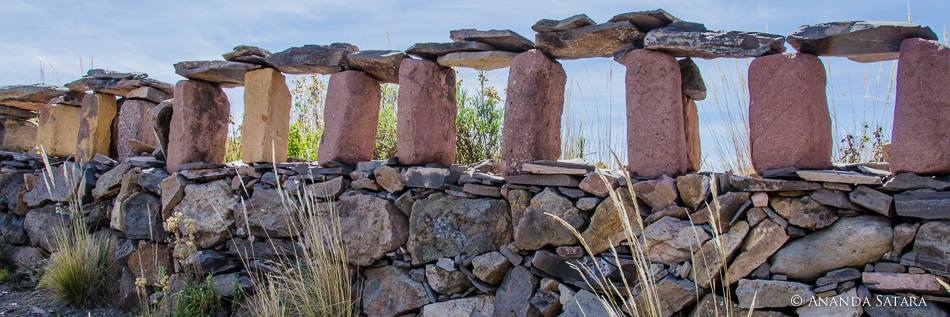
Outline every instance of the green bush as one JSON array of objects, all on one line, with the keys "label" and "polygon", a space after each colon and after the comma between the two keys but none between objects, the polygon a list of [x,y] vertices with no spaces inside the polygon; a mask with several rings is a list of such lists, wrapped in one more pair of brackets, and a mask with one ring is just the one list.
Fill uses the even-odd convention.
[{"label": "green bush", "polygon": [[210,276],[203,283],[187,285],[181,292],[174,294],[176,302],[173,316],[181,317],[213,316],[215,311],[222,303],[222,299],[212,282]]},{"label": "green bush", "polygon": [[494,87],[486,85],[488,80],[483,70],[478,73],[478,89],[473,93],[463,88],[460,79],[456,85],[458,112],[456,119],[457,149],[456,164],[471,164],[487,159],[499,158],[503,115],[503,97]]},{"label": "green bush", "polygon": [[373,159],[381,160],[396,156],[396,138],[397,116],[397,108],[398,86],[390,84],[383,84],[379,117],[374,149]]}]

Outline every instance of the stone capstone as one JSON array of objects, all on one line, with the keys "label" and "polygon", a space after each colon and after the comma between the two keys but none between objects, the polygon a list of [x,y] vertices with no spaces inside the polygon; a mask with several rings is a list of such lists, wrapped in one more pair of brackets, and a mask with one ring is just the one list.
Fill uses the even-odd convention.
[{"label": "stone capstone", "polygon": [[347,54],[358,51],[358,47],[345,43],[335,43],[328,45],[305,45],[301,47],[293,47],[283,51],[269,55],[265,59],[266,62],[274,66],[283,73],[299,75],[300,74],[318,74],[329,75],[343,70],[346,60]]},{"label": "stone capstone", "polygon": [[462,29],[460,30],[454,30],[450,31],[450,37],[454,42],[469,41],[474,41],[488,44],[499,50],[520,53],[534,48],[534,43],[515,32],[510,30],[486,30]]},{"label": "stone capstone", "polygon": [[787,37],[787,42],[799,52],[820,56],[835,56],[846,57],[851,60],[864,63],[879,62],[898,58],[902,40],[913,38],[920,38],[928,40],[938,40],[937,35],[928,27],[906,22],[839,21],[809,25],[803,25]]},{"label": "stone capstone", "polygon": [[616,52],[621,50],[625,45],[642,41],[644,36],[630,21],[620,21],[594,25],[589,25],[563,31],[544,32],[536,35],[536,47],[551,57],[559,59],[574,59],[598,57],[610,57]]},{"label": "stone capstone", "polygon": [[446,67],[464,67],[484,71],[508,67],[517,53],[504,51],[477,51],[475,52],[455,52],[444,55],[437,58],[439,65]]},{"label": "stone capstone", "polygon": [[402,60],[408,56],[405,52],[399,51],[372,50],[366,51],[359,51],[348,54],[346,61],[347,69],[354,69],[368,73],[380,82],[387,83],[398,84],[399,67]]},{"label": "stone capstone", "polygon": [[223,88],[228,88],[241,87],[245,85],[245,73],[262,67],[259,65],[241,62],[227,61],[187,61],[174,64],[176,74],[188,79],[205,81],[219,84]]},{"label": "stone capstone", "polygon": [[39,111],[42,106],[54,98],[66,95],[68,89],[58,86],[43,84],[33,84],[31,85],[22,85],[0,86],[0,105],[3,105],[30,111]]},{"label": "stone capstone", "polygon": [[677,57],[714,58],[726,57],[739,58],[754,57],[784,53],[785,36],[758,32],[729,31],[707,30],[700,24],[680,22],[675,22],[665,27],[654,29],[648,32],[644,39],[644,47],[651,50],[658,50]]}]

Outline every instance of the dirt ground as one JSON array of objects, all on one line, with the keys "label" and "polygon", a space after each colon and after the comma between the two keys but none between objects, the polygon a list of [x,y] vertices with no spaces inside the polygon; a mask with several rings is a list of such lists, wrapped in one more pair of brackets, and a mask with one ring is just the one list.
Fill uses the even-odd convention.
[{"label": "dirt ground", "polygon": [[80,309],[69,305],[53,297],[43,290],[37,290],[34,283],[25,281],[21,282],[11,281],[0,283],[0,316],[106,316],[110,317],[127,316],[132,316],[118,309],[104,308],[100,308]]}]

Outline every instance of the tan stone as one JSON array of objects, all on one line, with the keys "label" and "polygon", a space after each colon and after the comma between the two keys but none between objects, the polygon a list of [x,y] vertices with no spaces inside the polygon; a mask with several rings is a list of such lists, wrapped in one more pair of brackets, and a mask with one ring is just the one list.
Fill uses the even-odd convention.
[{"label": "tan stone", "polygon": [[14,152],[32,152],[35,146],[37,127],[35,123],[18,119],[0,119],[0,150]]},{"label": "tan stone", "polygon": [[77,107],[59,104],[46,104],[41,108],[38,122],[39,126],[37,132],[37,142],[49,156],[62,157],[68,156],[76,153],[76,148],[78,140],[78,133],[80,124],[81,108]]},{"label": "tan stone", "polygon": [[354,165],[359,162],[370,161],[373,157],[374,147],[378,121],[381,96],[381,89],[379,83],[370,75],[364,72],[351,70],[332,74],[329,82],[325,110],[325,126],[318,151],[318,160],[320,164],[324,164],[331,160]]},{"label": "tan stone", "polygon": [[117,114],[118,109],[115,96],[109,94],[97,93],[83,98],[76,150],[76,157],[77,161],[88,162],[98,153],[109,157],[111,143],[112,123]]},{"label": "tan stone", "polygon": [[292,96],[286,84],[285,76],[270,67],[256,70],[245,72],[244,106],[245,110],[244,119],[241,130],[242,140],[242,160],[246,163],[274,161],[280,163],[286,162],[289,134],[290,111],[293,101]]},{"label": "tan stone", "polygon": [[700,170],[702,159],[699,125],[698,110],[694,100],[684,95],[684,122],[686,141],[687,167],[687,171],[693,172]]}]

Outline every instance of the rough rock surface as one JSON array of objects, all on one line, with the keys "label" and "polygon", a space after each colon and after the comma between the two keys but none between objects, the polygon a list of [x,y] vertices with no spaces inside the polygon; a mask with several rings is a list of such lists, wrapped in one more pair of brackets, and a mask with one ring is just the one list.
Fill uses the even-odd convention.
[{"label": "rough rock surface", "polygon": [[183,226],[181,231],[186,234],[195,234],[195,244],[200,248],[212,248],[224,242],[231,237],[229,232],[235,225],[232,210],[236,204],[236,200],[231,193],[230,184],[224,180],[218,180],[213,182],[202,184],[191,184],[185,187],[184,196],[179,204],[174,208],[175,212],[182,212],[182,220],[194,220],[193,230]]},{"label": "rough rock surface", "polygon": [[806,196],[794,198],[774,197],[769,201],[775,212],[788,220],[789,224],[812,230],[823,228],[828,226],[835,222],[838,218],[837,211],[820,204],[811,198]]},{"label": "rough rock surface", "polygon": [[215,84],[197,81],[186,80],[177,82],[174,92],[173,111],[170,127],[169,142],[166,155],[166,168],[168,172],[175,172],[181,164],[194,162],[223,163],[225,156],[230,108],[228,100],[221,87]]},{"label": "rough rock surface", "polygon": [[669,265],[670,264],[682,262],[691,259],[691,253],[695,250],[699,250],[702,244],[711,237],[707,232],[698,226],[694,226],[688,221],[683,221],[670,217],[665,217],[645,228],[643,232],[643,236],[646,246],[649,250],[649,257],[651,261]]},{"label": "rough rock surface", "polygon": [[486,198],[476,199],[463,198],[442,194],[434,194],[415,203],[409,221],[409,235],[407,246],[414,265],[430,262],[443,257],[453,257],[460,254],[474,255],[496,250],[512,240],[510,216],[506,201]]},{"label": "rough rock surface", "polygon": [[846,57],[851,60],[866,63],[898,59],[902,40],[913,38],[922,38],[928,40],[938,40],[937,35],[928,27],[906,22],[839,21],[809,25],[803,25],[787,37],[787,42],[799,52],[820,56],[837,56]]},{"label": "rough rock surface", "polygon": [[88,162],[98,153],[109,157],[110,151],[112,128],[111,130],[113,120],[117,114],[118,108],[114,95],[100,93],[83,98],[83,103],[76,148],[77,161]]},{"label": "rough rock surface", "polygon": [[245,83],[245,73],[261,68],[262,66],[248,63],[227,61],[187,61],[174,64],[176,73],[188,79],[205,81],[219,84],[224,88],[242,87]]},{"label": "rough rock surface", "polygon": [[[843,267],[860,266],[880,259],[883,254],[891,250],[893,231],[887,219],[873,216],[859,216],[842,218],[829,227],[790,242],[776,252],[771,261],[771,273],[776,274],[783,274],[792,279],[807,281],[815,280],[826,272]],[[814,254],[836,254],[832,257],[815,257]],[[808,261],[801,261],[805,258],[811,259]]]},{"label": "rough rock surface", "polygon": [[658,10],[641,11],[619,14],[613,17],[608,21],[612,22],[627,21],[632,23],[642,32],[646,33],[653,29],[663,27],[675,22],[682,21],[662,9],[656,9]]},{"label": "rough rock surface", "polygon": [[797,304],[809,302],[815,295],[811,286],[801,283],[785,281],[755,280],[741,279],[736,292],[740,307],[747,309],[754,307],[754,309],[763,308],[777,308],[793,306],[792,297],[799,298],[803,301]]},{"label": "rough rock surface", "polygon": [[399,67],[402,60],[409,56],[401,51],[371,50],[367,51],[359,51],[348,54],[346,60],[347,68],[350,68],[368,73],[380,82],[398,84]]},{"label": "rough rock surface", "polygon": [[539,33],[552,32],[565,31],[585,26],[597,24],[585,14],[578,14],[562,20],[541,19],[530,28]]},{"label": "rough rock surface", "polygon": [[406,53],[424,58],[430,60],[436,60],[440,56],[456,52],[490,51],[495,50],[492,46],[484,43],[473,41],[456,41],[458,42],[444,43],[419,43],[415,44],[405,51]]},{"label": "rough rock surface", "polygon": [[560,63],[546,56],[538,50],[531,50],[520,54],[512,60],[512,66],[509,72],[508,84],[509,88],[505,103],[505,112],[500,151],[501,157],[500,162],[502,175],[519,174],[522,163],[531,163],[537,160],[556,160],[561,156],[560,123],[563,109],[566,74]]},{"label": "rough rock surface", "polygon": [[789,238],[784,228],[769,219],[763,219],[756,226],[752,228],[751,232],[743,242],[741,251],[731,263],[726,271],[729,278],[728,282],[730,286],[740,279],[745,278],[765,262],[778,250],[782,247]]},{"label": "rough rock surface", "polygon": [[469,41],[474,41],[488,44],[499,50],[520,53],[534,48],[534,43],[515,32],[510,30],[488,30],[462,29],[460,30],[454,30],[450,31],[450,37],[454,42]]},{"label": "rough rock surface", "polygon": [[802,169],[830,169],[833,140],[831,133],[831,123],[825,91],[825,69],[821,61],[813,55],[801,54],[785,54],[757,58],[749,65],[749,81],[750,103],[749,113],[751,158],[753,166],[758,173],[769,170],[790,167]]},{"label": "rough rock surface", "polygon": [[410,311],[418,309],[430,303],[424,286],[411,278],[408,271],[391,266],[369,269],[365,271],[366,279],[363,286],[362,308],[365,313],[372,316],[385,316],[394,317]]},{"label": "rough rock surface", "polygon": [[707,89],[699,68],[691,58],[683,58],[678,61],[681,72],[683,94],[696,101],[705,100]]},{"label": "rough rock surface", "polygon": [[623,223],[625,221],[630,224],[634,234],[639,234],[640,228],[637,223],[633,199],[627,190],[619,191],[621,204],[627,215],[627,219],[622,218],[621,208],[610,198],[603,200],[596,208],[593,215],[590,220],[590,225],[582,232],[581,236],[587,243],[593,253],[600,253],[608,250],[611,246],[611,241],[614,247],[618,245],[627,238]]},{"label": "rough rock surface", "polygon": [[231,51],[221,55],[227,61],[232,61],[250,63],[265,66],[270,66],[265,60],[266,57],[272,54],[270,51],[259,47],[243,45],[239,45],[234,47]]},{"label": "rough rock surface", "polygon": [[246,86],[244,92],[244,120],[241,126],[242,141],[241,139],[242,161],[246,163],[265,162],[284,163],[287,159],[287,148],[290,126],[290,111],[293,102],[293,98],[286,84],[285,76],[271,67],[247,72],[243,80]]},{"label": "rough rock surface", "polygon": [[513,59],[518,53],[503,51],[477,51],[475,52],[457,52],[451,53],[438,57],[437,61],[441,66],[448,67],[465,67],[484,71],[508,67]]},{"label": "rough rock surface", "polygon": [[642,41],[644,35],[630,21],[622,21],[618,22],[609,22],[602,24],[584,26],[564,31],[538,33],[536,37],[536,47],[548,55],[558,59],[574,59],[598,57],[609,57],[622,49],[624,45]]},{"label": "rough rock surface", "polygon": [[503,281],[496,292],[494,305],[496,316],[515,316],[522,317],[539,315],[538,310],[530,302],[531,298],[538,286],[538,279],[526,268],[522,266],[517,266],[509,271],[505,276]]},{"label": "rough rock surface", "polygon": [[[299,228],[296,227],[294,217],[282,203],[279,192],[275,189],[254,188],[253,193],[250,198],[244,201],[243,204],[239,203],[234,207],[234,218],[236,221],[236,228],[239,235],[245,235],[249,234],[262,238],[273,237],[277,238],[288,237],[299,233]],[[250,232],[246,232],[249,228]]]},{"label": "rough rock surface", "polygon": [[646,50],[634,50],[626,55],[624,62],[626,66],[626,96],[628,163],[628,170],[636,176],[655,178],[663,174],[677,176],[685,173],[687,168],[686,143],[684,132],[682,96],[680,70],[675,58],[662,53]]},{"label": "rough rock surface", "polygon": [[76,153],[76,147],[78,140],[79,129],[81,113],[81,108],[72,106],[57,104],[46,104],[41,108],[38,122],[38,126],[36,134],[36,143],[42,147],[48,156],[63,157]]},{"label": "rough rock surface", "polygon": [[274,66],[283,73],[292,74],[310,74],[314,73],[328,75],[341,71],[346,61],[347,54],[358,51],[358,47],[345,43],[335,43],[328,45],[305,45],[301,47],[293,47],[283,51],[269,55],[265,59],[266,62]]},{"label": "rough rock surface", "polygon": [[695,281],[697,285],[703,288],[709,288],[712,281],[720,281],[718,276],[725,264],[723,259],[731,259],[739,249],[747,235],[750,229],[748,223],[741,221],[731,227],[729,231],[711,239],[702,244],[702,247],[696,250],[691,260],[694,262],[694,267],[690,274],[690,279]]},{"label": "rough rock surface", "polygon": [[893,134],[890,158],[890,169],[892,173],[911,172],[923,175],[942,174],[950,173],[950,158],[946,149],[950,148],[950,132],[946,129],[932,129],[928,127],[940,126],[950,121],[950,91],[942,89],[950,80],[947,76],[950,71],[950,49],[938,42],[919,39],[908,39],[902,43],[898,69]]},{"label": "rough rock surface", "polygon": [[393,251],[405,244],[409,236],[410,226],[404,214],[400,211],[388,200],[372,195],[359,194],[339,198],[339,213],[342,237],[348,258],[348,262],[354,265],[366,266],[383,257],[386,252]]},{"label": "rough rock surface", "polygon": [[332,160],[348,164],[371,160],[376,136],[381,94],[381,90],[378,82],[366,73],[358,71],[345,71],[330,76],[325,113],[325,120],[326,124],[318,151],[318,162],[324,164]]},{"label": "rough rock surface", "polygon": [[123,102],[118,113],[118,123],[112,135],[118,137],[115,146],[118,156],[119,161],[123,161],[131,157],[141,155],[130,145],[130,140],[135,140],[147,145],[158,148],[159,144],[152,127],[150,116],[153,108],[157,105],[149,101],[143,100],[130,99]]},{"label": "rough rock surface", "polygon": [[725,57],[743,58],[779,54],[785,51],[785,38],[779,35],[756,32],[730,31],[707,30],[701,24],[677,22],[664,27],[655,29],[648,32],[644,39],[644,48],[662,51],[677,57],[694,57],[707,59]]},{"label": "rough rock surface", "polygon": [[557,246],[576,244],[577,239],[564,225],[546,214],[547,213],[557,216],[578,230],[587,222],[580,212],[569,199],[559,194],[553,188],[549,187],[542,192],[534,196],[529,207],[525,209],[521,218],[514,230],[514,240],[520,250],[536,250],[546,245]]},{"label": "rough rock surface", "polygon": [[430,304],[423,307],[421,313],[421,317],[490,317],[495,315],[494,305],[495,297],[491,295],[478,296],[465,298]]},{"label": "rough rock surface", "polygon": [[33,84],[31,85],[22,85],[0,86],[0,105],[3,105],[30,111],[39,111],[41,107],[52,99],[61,96],[66,95],[67,91],[65,88],[57,86],[45,84]]},{"label": "rough rock surface", "polygon": [[455,73],[451,68],[443,67],[432,61],[403,59],[400,65],[400,70],[397,118],[397,153],[400,163],[406,165],[424,165],[430,163],[438,163],[444,166],[450,166],[456,159],[456,131],[455,124],[457,112],[456,104]]}]

